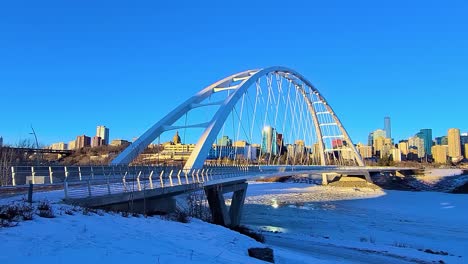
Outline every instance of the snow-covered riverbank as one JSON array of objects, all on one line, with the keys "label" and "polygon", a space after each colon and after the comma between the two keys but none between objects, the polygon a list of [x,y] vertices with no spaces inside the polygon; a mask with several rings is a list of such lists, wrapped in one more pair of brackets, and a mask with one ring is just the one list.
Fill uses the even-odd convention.
[{"label": "snow-covered riverbank", "polygon": [[[250,183],[242,223],[266,232],[267,246],[274,248],[276,263],[430,263],[441,260],[447,263],[466,263],[468,256],[463,249],[468,248],[468,235],[466,230],[468,202],[467,196],[442,193],[387,191],[376,189],[339,188],[292,183]],[[265,247],[265,245],[230,230],[194,219],[187,224],[165,220],[159,217],[123,217],[119,214],[104,213],[85,215],[78,209],[73,215],[66,214],[72,207],[60,204],[56,192],[35,195],[37,200],[47,198],[52,202],[57,218],[47,219],[36,216],[33,221],[20,222],[18,226],[10,228],[0,228],[0,240],[2,244],[0,259],[2,263],[89,263],[125,263],[133,260],[148,263],[265,263],[247,256],[247,249],[251,247]],[[18,198],[0,199],[0,204],[8,203]],[[428,253],[423,250],[430,250],[437,254]]]}]

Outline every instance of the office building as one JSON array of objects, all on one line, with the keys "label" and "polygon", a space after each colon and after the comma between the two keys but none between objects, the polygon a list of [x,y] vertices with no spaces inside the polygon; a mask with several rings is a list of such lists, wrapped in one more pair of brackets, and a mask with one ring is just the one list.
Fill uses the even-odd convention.
[{"label": "office building", "polygon": [[408,141],[406,140],[401,140],[398,144],[398,150],[399,148],[402,155],[407,155],[409,152],[409,148]]},{"label": "office building", "polygon": [[108,128],[104,126],[97,126],[96,132],[96,136],[101,138],[102,140],[103,145],[108,145],[109,143],[109,128]]},{"label": "office building", "polygon": [[3,137],[0,137],[0,147],[3,147]]},{"label": "office building", "polygon": [[448,146],[446,145],[434,145],[436,146],[432,146],[431,150],[434,161],[434,163],[444,164],[447,162],[448,150]]},{"label": "office building", "polygon": [[221,139],[218,140],[218,146],[224,146],[224,147],[228,146],[232,146],[232,140],[227,136],[222,136]]},{"label": "office building", "polygon": [[283,138],[283,134],[278,133],[276,134],[276,138],[277,154],[278,154],[282,155],[283,154],[287,151],[286,150],[284,146]]},{"label": "office building", "polygon": [[424,143],[425,154],[428,155],[432,155],[431,149],[432,145],[432,129],[421,129],[419,133],[416,134],[416,136],[422,139],[423,139]]},{"label": "office building", "polygon": [[381,129],[378,129],[374,131],[373,134],[373,138],[374,140],[379,137],[380,137],[386,138],[386,133],[385,131]]},{"label": "office building", "polygon": [[368,139],[368,143],[367,145],[372,147],[373,145],[373,141],[374,135],[373,137],[373,132],[371,132],[370,134],[369,132]]},{"label": "office building", "polygon": [[386,138],[390,138],[390,139],[392,138],[391,133],[391,124],[390,117],[384,117],[384,126],[385,136]]},{"label": "office building", "polygon": [[443,136],[441,137],[436,137],[435,140],[437,145],[448,145],[448,138],[447,136]]},{"label": "office building", "polygon": [[466,159],[468,159],[468,143],[465,143],[464,146],[464,154],[465,152],[464,157]]},{"label": "office building", "polygon": [[77,136],[76,140],[75,149],[81,149],[79,148],[89,147],[91,144],[91,138],[85,135],[80,135],[82,136]]},{"label": "office building", "polygon": [[402,161],[401,157],[401,153],[400,149],[394,148],[392,150],[391,148],[390,155],[392,156],[392,160],[395,162],[400,162]]},{"label": "office building", "polygon": [[278,150],[277,143],[277,139],[276,130],[270,126],[266,126],[262,131],[262,136],[261,153],[265,154],[269,154],[276,155]]},{"label": "office building", "polygon": [[386,157],[387,156],[391,154],[390,152],[393,146],[390,138],[379,137],[375,139],[374,140],[374,151],[377,156],[378,154],[380,158]]},{"label": "office building", "polygon": [[453,159],[457,159],[461,157],[461,149],[460,134],[460,130],[456,128],[452,128],[448,130],[448,155]]},{"label": "office building", "polygon": [[363,159],[370,158],[372,157],[372,147],[370,146],[365,145],[360,143],[357,144],[357,149]]},{"label": "office building", "polygon": [[[414,153],[415,149],[416,150],[417,156],[418,158],[422,158],[426,155],[425,154],[424,140],[419,137],[415,136],[414,137],[410,137],[408,140],[408,144],[410,151],[410,153]],[[411,150],[412,148],[413,152]]]}]

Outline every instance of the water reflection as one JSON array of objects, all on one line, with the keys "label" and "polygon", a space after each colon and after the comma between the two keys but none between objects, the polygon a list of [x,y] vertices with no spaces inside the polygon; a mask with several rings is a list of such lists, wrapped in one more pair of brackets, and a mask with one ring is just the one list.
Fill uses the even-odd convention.
[{"label": "water reflection", "polygon": [[260,226],[259,228],[260,230],[265,232],[280,233],[285,233],[289,231],[285,228],[274,226]]},{"label": "water reflection", "polygon": [[337,204],[335,203],[323,202],[310,203],[306,203],[298,202],[290,204],[291,203],[286,203],[279,201],[275,199],[271,199],[271,207],[275,208],[286,207],[295,209],[306,210],[327,210],[325,211],[331,210],[335,210],[339,209]]}]

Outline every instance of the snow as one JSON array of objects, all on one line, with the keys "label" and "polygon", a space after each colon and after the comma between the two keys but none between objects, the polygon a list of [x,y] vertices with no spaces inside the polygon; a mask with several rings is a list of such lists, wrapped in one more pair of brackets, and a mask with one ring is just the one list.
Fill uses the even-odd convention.
[{"label": "snow", "polygon": [[41,218],[36,216],[34,221],[20,222],[19,226],[10,228],[0,228],[0,236],[2,243],[2,253],[0,257],[0,263],[97,263],[102,262],[125,263],[129,261],[141,261],[141,263],[238,263],[264,263],[258,260],[248,257],[247,252],[248,247],[265,247],[251,238],[246,237],[222,227],[206,223],[196,219],[187,224],[165,220],[159,217],[124,217],[119,214],[102,213],[89,215],[85,215],[81,212],[75,212],[75,215],[68,215],[64,213],[66,209],[70,210],[71,206],[53,204],[57,217],[52,219]]},{"label": "snow", "polygon": [[[249,182],[242,223],[254,229],[262,230],[267,240],[265,245],[228,229],[193,219],[187,224],[167,220],[160,217],[124,217],[119,214],[101,212],[85,215],[78,209],[59,203],[64,191],[56,191],[34,194],[35,201],[47,199],[52,202],[57,218],[48,219],[37,216],[32,221],[20,222],[18,226],[9,228],[0,228],[0,239],[2,243],[1,263],[95,263],[102,262],[125,263],[131,261],[140,261],[144,263],[266,263],[246,255],[249,247],[273,247],[276,263],[430,263],[442,260],[447,263],[468,263],[468,233],[465,228],[468,223],[468,200],[465,195],[430,192],[414,192],[394,191],[366,188],[345,188],[297,183],[257,183]],[[0,200],[0,204],[7,204],[21,197],[9,197]],[[448,252],[447,256],[425,253],[426,249],[439,252]],[[73,216],[64,213],[72,209],[76,210]]]},{"label": "snow", "polygon": [[[302,253],[313,252],[314,256],[328,261],[333,260],[342,263],[384,263],[429,262],[442,260],[448,263],[467,263],[468,233],[465,228],[468,223],[468,200],[465,195],[431,192],[417,192],[376,190],[365,188],[359,189],[317,186],[302,184],[291,184],[271,183],[249,185],[247,204],[244,209],[243,224],[264,231],[268,245]],[[448,252],[448,256],[425,253],[426,249],[439,252]],[[368,256],[372,251],[372,257]]]}]

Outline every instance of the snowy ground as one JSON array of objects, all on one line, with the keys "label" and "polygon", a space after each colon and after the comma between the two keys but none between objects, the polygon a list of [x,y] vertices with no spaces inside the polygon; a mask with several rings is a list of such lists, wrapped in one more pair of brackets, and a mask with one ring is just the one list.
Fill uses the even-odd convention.
[{"label": "snowy ground", "polygon": [[56,218],[50,219],[37,217],[32,221],[20,222],[18,226],[9,228],[0,228],[0,236],[1,246],[0,263],[127,263],[131,262],[144,263],[265,263],[247,256],[248,247],[263,247],[265,246],[249,238],[219,226],[209,224],[193,218],[188,224],[165,220],[158,217],[124,217],[119,214],[112,214],[104,213],[85,215],[80,211],[74,212],[74,216],[65,214],[71,207],[58,204],[54,204]]},{"label": "snowy ground", "polygon": [[[468,263],[468,233],[465,228],[468,223],[468,196],[430,192],[409,192],[315,186],[307,184],[283,183],[250,183],[242,223],[263,231],[267,239],[267,246],[274,248],[276,263],[432,263],[442,260],[448,263]],[[59,203],[60,191],[34,195],[37,200],[48,199],[52,201],[57,217],[52,219],[36,217],[33,221],[20,222],[18,226],[10,228],[0,228],[0,240],[2,244],[0,263],[96,263],[101,262],[125,263],[134,260],[149,263],[265,263],[247,256],[247,249],[252,247],[266,246],[230,230],[194,219],[187,224],[165,220],[158,217],[123,217],[118,214],[104,213],[85,215],[79,210],[72,215],[64,214],[72,208]],[[448,256],[426,253],[421,250],[427,250],[448,252]],[[9,203],[19,197],[0,200],[0,204]]]},{"label": "snowy ground", "polygon": [[[448,263],[468,263],[468,232],[466,228],[468,221],[468,196],[431,192],[410,192],[313,186],[301,184],[268,183],[266,184],[250,184],[242,223],[265,232],[267,243],[277,250],[282,249],[292,250],[302,254],[311,255],[321,260],[343,263],[429,263],[441,261]],[[447,252],[447,256],[422,252],[428,249],[438,253]],[[296,263],[309,263],[305,259]]]}]

